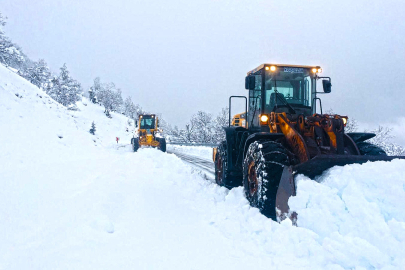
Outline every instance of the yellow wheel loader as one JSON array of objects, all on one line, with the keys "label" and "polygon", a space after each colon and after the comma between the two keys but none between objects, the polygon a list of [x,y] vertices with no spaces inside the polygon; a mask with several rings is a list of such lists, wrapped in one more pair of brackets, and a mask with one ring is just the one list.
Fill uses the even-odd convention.
[{"label": "yellow wheel loader", "polygon": [[135,132],[134,136],[131,140],[131,144],[135,153],[140,147],[152,147],[157,148],[162,151],[166,153],[166,143],[165,138],[161,135],[161,131],[158,127],[158,117],[154,114],[141,114],[137,123],[137,129]]},{"label": "yellow wheel loader", "polygon": [[[294,175],[303,174],[317,181],[316,177],[326,170],[334,166],[383,160],[388,161],[401,157],[387,156],[383,149],[368,142],[376,134],[368,133],[345,133],[345,127],[348,121],[348,116],[323,114],[321,101],[318,94],[331,92],[331,78],[319,76],[322,70],[319,66],[300,66],[294,65],[264,64],[247,73],[245,80],[245,87],[248,91],[248,98],[244,96],[231,96],[229,100],[229,109],[233,98],[243,98],[245,102],[246,119],[247,123],[245,127],[236,125],[236,118],[231,126],[231,113],[229,113],[229,126],[224,128],[226,135],[226,140],[222,142],[213,150],[213,158],[215,165],[215,179],[217,184],[230,188],[243,185],[245,195],[252,206],[259,208],[262,213],[268,217],[279,221],[289,217],[294,221],[297,217],[297,213],[290,213],[288,202],[289,197],[296,195],[296,185]],[[318,92],[317,83],[320,79],[323,86],[323,92]],[[317,112],[317,104],[319,104],[320,113]]]}]

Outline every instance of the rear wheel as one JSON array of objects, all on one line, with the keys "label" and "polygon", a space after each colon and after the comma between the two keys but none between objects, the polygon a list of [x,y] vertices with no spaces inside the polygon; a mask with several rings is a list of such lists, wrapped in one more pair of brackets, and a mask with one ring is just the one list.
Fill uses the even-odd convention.
[{"label": "rear wheel", "polygon": [[378,156],[387,156],[386,152],[380,147],[371,143],[367,142],[361,142],[357,143],[357,146],[361,155]]},{"label": "rear wheel", "polygon": [[251,206],[258,208],[262,214],[277,221],[276,206],[276,198],[277,192],[284,167],[290,165],[290,152],[280,144],[272,141],[266,141],[264,142],[254,142],[249,147],[243,165],[243,182],[245,195]]},{"label": "rear wheel", "polygon": [[133,151],[136,152],[139,148],[139,139],[137,138],[133,138],[132,144],[133,148]]}]

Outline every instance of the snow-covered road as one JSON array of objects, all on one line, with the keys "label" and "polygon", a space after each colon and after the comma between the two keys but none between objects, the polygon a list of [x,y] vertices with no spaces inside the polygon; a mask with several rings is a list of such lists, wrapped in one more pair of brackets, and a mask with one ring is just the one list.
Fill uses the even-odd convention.
[{"label": "snow-covered road", "polygon": [[183,152],[176,151],[169,148],[166,153],[174,154],[178,157],[184,161],[201,170],[205,173],[207,174],[207,175],[210,179],[214,179],[215,169],[213,161],[211,160],[194,155],[186,154]]}]

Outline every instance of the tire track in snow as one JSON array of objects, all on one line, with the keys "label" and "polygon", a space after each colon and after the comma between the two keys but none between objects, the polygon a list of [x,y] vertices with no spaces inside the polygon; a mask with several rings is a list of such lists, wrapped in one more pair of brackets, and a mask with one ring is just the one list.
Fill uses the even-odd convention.
[{"label": "tire track in snow", "polygon": [[212,161],[195,156],[189,155],[186,154],[173,151],[167,151],[167,153],[175,154],[178,157],[184,161],[202,170],[207,173],[213,178],[214,178],[215,170],[214,164]]}]

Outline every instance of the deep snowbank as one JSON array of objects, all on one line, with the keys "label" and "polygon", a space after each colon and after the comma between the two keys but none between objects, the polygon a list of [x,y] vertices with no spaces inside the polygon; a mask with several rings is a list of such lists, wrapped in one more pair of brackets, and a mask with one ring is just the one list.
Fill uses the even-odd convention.
[{"label": "deep snowbank", "polygon": [[[152,149],[141,149],[134,154],[128,146],[115,144],[115,136],[121,137],[123,143],[129,142],[131,134],[126,132],[127,118],[113,113],[113,119],[106,118],[101,107],[91,104],[79,105],[81,112],[71,112],[51,100],[41,91],[0,65],[0,185],[0,218],[0,269],[252,269],[402,269],[405,264],[401,251],[405,249],[405,223],[403,209],[405,194],[405,161],[381,162],[333,168],[324,175],[322,185],[301,176],[298,182],[298,196],[291,199],[290,206],[299,213],[298,227],[293,227],[288,219],[280,224],[266,218],[248,204],[240,187],[229,191],[206,180],[175,156]],[[87,133],[93,120],[97,126],[96,136]]]},{"label": "deep snowbank", "polygon": [[[334,249],[340,246],[345,246],[345,253],[337,249],[334,260],[348,268],[359,265],[363,262],[368,261],[368,267],[381,268],[392,263],[398,267],[405,268],[405,258],[403,254],[405,246],[405,214],[403,206],[405,205],[405,172],[404,168],[405,162],[401,160],[394,160],[390,162],[378,162],[332,168],[322,176],[324,182],[320,184],[305,177],[298,179],[298,196],[290,199],[290,206],[299,213],[298,226],[307,228],[317,233],[325,246]],[[357,254],[362,256],[354,257],[350,254]]]}]

